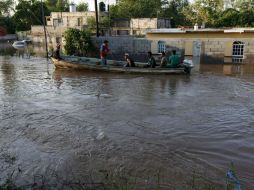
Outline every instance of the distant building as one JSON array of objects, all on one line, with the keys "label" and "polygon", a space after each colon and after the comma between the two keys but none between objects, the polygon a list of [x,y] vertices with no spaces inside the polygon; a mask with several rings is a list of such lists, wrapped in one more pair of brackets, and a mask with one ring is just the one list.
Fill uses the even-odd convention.
[{"label": "distant building", "polygon": [[117,20],[113,21],[112,28],[112,35],[145,35],[147,30],[154,29],[167,28],[171,28],[171,24],[170,19],[166,19],[150,18],[135,18],[137,19],[125,20]]},{"label": "distant building", "polygon": [[[83,29],[87,27],[88,23],[88,19],[92,17],[95,17],[95,13],[94,11],[82,12],[76,12],[76,6],[72,3],[69,8],[70,12],[51,12],[51,16],[46,16],[46,25],[47,37],[49,42],[54,45],[59,42],[62,42],[62,38],[65,30],[69,28]],[[43,26],[32,26],[31,29],[31,37],[34,42],[43,42],[44,40],[44,31]]]},{"label": "distant building", "polygon": [[89,17],[95,17],[95,12],[52,12],[50,16],[46,16],[47,26],[59,27],[74,28],[82,28],[86,26],[87,26],[87,21]]}]

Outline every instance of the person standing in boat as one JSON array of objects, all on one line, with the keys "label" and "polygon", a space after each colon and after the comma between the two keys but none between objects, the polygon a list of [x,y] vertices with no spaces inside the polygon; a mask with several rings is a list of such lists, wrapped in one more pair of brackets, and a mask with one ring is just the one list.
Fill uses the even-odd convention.
[{"label": "person standing in boat", "polygon": [[169,64],[166,66],[169,68],[177,68],[179,66],[180,60],[179,56],[177,55],[176,54],[176,50],[174,50],[173,49],[172,54],[169,58]]},{"label": "person standing in boat", "polygon": [[108,54],[110,50],[109,49],[109,43],[106,39],[103,44],[102,44],[100,48],[100,52],[101,64],[103,65],[107,65],[107,58],[106,60],[107,54]]},{"label": "person standing in boat", "polygon": [[57,43],[56,49],[55,52],[55,58],[59,60],[61,59],[60,54],[60,49],[61,47],[60,43]]},{"label": "person standing in boat", "polygon": [[148,67],[155,68],[156,64],[155,58],[153,57],[151,51],[149,51],[148,54],[148,62],[146,67]]},{"label": "person standing in boat", "polygon": [[123,66],[126,67],[135,67],[135,63],[133,59],[130,57],[128,53],[125,53],[125,57],[124,55],[126,62],[127,63]]}]

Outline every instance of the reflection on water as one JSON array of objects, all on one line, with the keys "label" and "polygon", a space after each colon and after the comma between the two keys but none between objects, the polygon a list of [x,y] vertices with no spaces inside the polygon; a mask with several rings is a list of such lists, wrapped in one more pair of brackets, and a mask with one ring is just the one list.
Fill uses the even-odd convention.
[{"label": "reflection on water", "polygon": [[[97,172],[102,170],[125,171],[131,176],[135,176],[144,181],[148,179],[159,171],[162,177],[160,181],[164,184],[179,182],[194,171],[201,173],[216,183],[224,184],[225,174],[231,161],[235,163],[238,175],[245,189],[253,189],[254,176],[253,171],[254,125],[254,101],[253,97],[254,89],[254,67],[250,65],[216,65],[200,64],[197,71],[189,76],[182,75],[156,76],[127,75],[54,69],[53,65],[48,65],[46,60],[33,57],[26,59],[15,57],[0,57],[0,126],[0,170],[2,179],[19,167],[23,175],[19,176],[20,183],[25,180],[30,181],[35,174],[46,175],[55,170],[62,178],[84,178],[92,172]],[[9,158],[15,158],[11,163]]]}]

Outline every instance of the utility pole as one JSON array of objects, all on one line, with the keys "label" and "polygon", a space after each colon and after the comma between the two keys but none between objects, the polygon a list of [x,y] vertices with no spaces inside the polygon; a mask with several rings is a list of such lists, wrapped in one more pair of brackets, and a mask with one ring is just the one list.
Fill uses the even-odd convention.
[{"label": "utility pole", "polygon": [[96,36],[99,37],[99,28],[98,17],[98,13],[97,0],[95,0],[95,6],[96,20]]},{"label": "utility pole", "polygon": [[48,50],[47,37],[46,33],[45,20],[44,10],[42,0],[41,1],[41,6],[42,16],[44,31],[45,38],[46,52],[46,56],[48,60]]}]

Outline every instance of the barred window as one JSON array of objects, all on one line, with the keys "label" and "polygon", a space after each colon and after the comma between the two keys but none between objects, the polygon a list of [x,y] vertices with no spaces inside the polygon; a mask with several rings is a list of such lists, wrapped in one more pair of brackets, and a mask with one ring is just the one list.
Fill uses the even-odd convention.
[{"label": "barred window", "polygon": [[166,51],[166,43],[163,41],[159,41],[158,44],[158,53],[161,53]]},{"label": "barred window", "polygon": [[233,44],[233,48],[232,57],[237,58],[243,58],[244,46],[244,42],[239,41],[235,41]]}]

